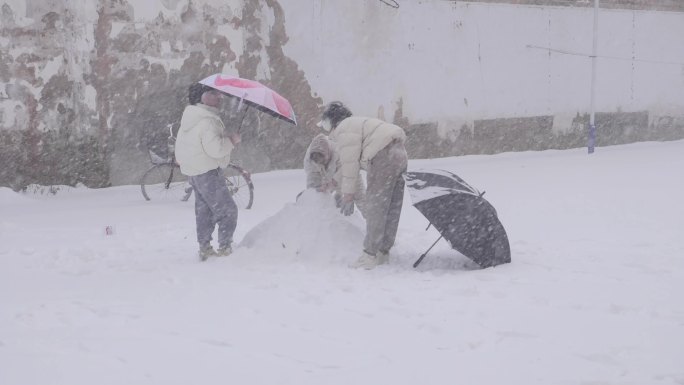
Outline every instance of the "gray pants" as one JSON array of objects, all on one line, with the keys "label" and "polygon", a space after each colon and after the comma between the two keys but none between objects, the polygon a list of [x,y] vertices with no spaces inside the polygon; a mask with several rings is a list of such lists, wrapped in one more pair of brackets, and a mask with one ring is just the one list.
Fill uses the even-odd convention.
[{"label": "gray pants", "polygon": [[219,247],[227,247],[231,245],[234,232],[237,224],[238,210],[236,205],[231,196],[222,173],[219,169],[215,169],[200,175],[189,177],[189,182],[193,187],[195,194],[195,207],[197,236],[197,240],[201,247],[207,247],[211,244],[212,234],[218,223],[218,237]]},{"label": "gray pants", "polygon": [[394,244],[398,227],[403,201],[405,183],[402,174],[407,170],[407,155],[404,145],[399,141],[394,141],[379,152],[372,158],[367,168],[367,187],[364,207],[364,215],[366,219],[366,236],[364,242],[364,251],[374,256],[379,252],[388,252]]}]

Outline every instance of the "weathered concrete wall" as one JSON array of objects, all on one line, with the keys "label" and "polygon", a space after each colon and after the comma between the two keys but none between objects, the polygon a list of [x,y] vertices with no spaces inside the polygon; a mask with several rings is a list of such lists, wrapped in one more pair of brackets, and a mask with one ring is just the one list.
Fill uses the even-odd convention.
[{"label": "weathered concrete wall", "polygon": [[[554,130],[554,121],[552,116],[482,120],[475,120],[473,130],[465,130],[455,139],[450,155],[484,153],[495,153],[503,151],[517,151],[551,149],[564,149],[587,146],[587,128],[589,124],[589,114],[578,115],[573,118],[570,129],[558,132]],[[661,116],[653,120],[646,110],[636,112],[598,112],[595,119],[598,132],[596,146],[603,146],[643,141],[676,140],[684,138],[684,117]]]},{"label": "weathered concrete wall", "polygon": [[[284,55],[281,47],[288,39],[278,1],[247,0],[243,1],[188,1],[170,0],[139,2],[120,0],[79,1],[63,0],[15,0],[1,5],[0,46],[0,134],[4,159],[16,166],[0,172],[0,184],[18,186],[33,182],[84,183],[95,186],[136,182],[149,163],[147,149],[153,146],[164,152],[168,125],[178,122],[186,104],[188,85],[210,74],[222,72],[259,80],[277,90],[292,102],[300,122],[310,122],[318,113],[321,100],[313,96],[309,85],[294,61]],[[242,144],[237,155],[245,166],[255,171],[300,166],[300,158],[314,133],[305,129],[306,124],[295,127],[252,112],[245,117]],[[228,111],[224,119],[235,124],[239,119]],[[60,163],[58,172],[45,164],[56,161]],[[85,142],[94,147],[84,152]],[[58,160],[60,150],[65,155]]]},{"label": "weathered concrete wall", "polygon": [[[84,183],[94,186],[135,182],[148,166],[147,148],[165,149],[166,125],[177,123],[186,102],[187,85],[217,71],[257,79],[279,91],[293,103],[300,126],[294,127],[256,113],[246,116],[238,159],[252,171],[301,166],[301,156],[316,130],[314,126],[321,104],[336,99],[344,100],[358,115],[380,115],[405,127],[410,139],[408,146],[412,158],[584,146],[585,117],[588,112],[590,67],[586,54],[591,48],[592,11],[586,1],[565,2],[573,7],[538,5],[540,1],[466,2],[444,0],[400,1],[400,8],[390,8],[379,1],[319,0],[29,0],[0,0],[0,162],[10,165],[0,170],[0,185],[22,186],[28,183]],[[601,11],[597,100],[598,144],[684,138],[684,12],[662,12],[678,5],[663,0],[650,3],[658,12],[642,10],[641,0],[601,0],[610,8]],[[234,125],[240,116],[225,115],[226,120]]]}]

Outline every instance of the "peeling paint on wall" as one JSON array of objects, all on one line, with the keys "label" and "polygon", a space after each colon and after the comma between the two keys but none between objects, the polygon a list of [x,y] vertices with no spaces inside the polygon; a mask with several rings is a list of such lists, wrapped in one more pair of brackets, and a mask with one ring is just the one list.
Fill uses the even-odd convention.
[{"label": "peeling paint on wall", "polygon": [[[211,74],[225,71],[259,80],[276,89],[290,100],[299,99],[296,112],[301,121],[310,121],[318,112],[319,103],[311,95],[311,88],[292,60],[286,58],[279,46],[286,38],[282,13],[276,0],[262,4],[258,1],[169,0],[157,2],[132,2],[124,0],[100,0],[81,4],[65,0],[36,1],[32,0],[14,0],[2,6],[0,37],[0,87],[5,97],[0,103],[0,132],[30,133],[30,140],[19,139],[19,152],[28,150],[33,163],[40,164],[41,149],[35,144],[57,131],[75,143],[88,136],[93,136],[109,168],[106,180],[98,179],[97,185],[135,183],[144,169],[148,167],[147,149],[166,138],[166,126],[178,122],[187,101],[187,86]],[[283,127],[273,119],[254,114],[247,117],[245,125],[255,127],[248,131],[238,153],[242,152],[244,165],[254,171],[276,168],[298,167],[301,162],[298,152],[303,153],[313,133],[302,127]],[[284,137],[295,156],[286,156],[276,143]],[[22,178],[6,177],[20,184],[31,179],[30,175]],[[235,118],[229,111],[225,117],[228,122]],[[7,184],[0,176],[0,184]]]}]

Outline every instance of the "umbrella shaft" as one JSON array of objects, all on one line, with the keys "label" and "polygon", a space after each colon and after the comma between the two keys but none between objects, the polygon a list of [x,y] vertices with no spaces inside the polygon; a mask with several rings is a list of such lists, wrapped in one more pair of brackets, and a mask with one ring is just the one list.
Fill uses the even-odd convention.
[{"label": "umbrella shaft", "polygon": [[441,234],[440,236],[432,245],[425,253],[426,254],[440,241],[443,237]]},{"label": "umbrella shaft", "polygon": [[238,127],[237,132],[239,134],[241,130],[242,125],[245,118],[248,110],[250,106],[247,104],[246,103],[246,107],[243,114]]}]

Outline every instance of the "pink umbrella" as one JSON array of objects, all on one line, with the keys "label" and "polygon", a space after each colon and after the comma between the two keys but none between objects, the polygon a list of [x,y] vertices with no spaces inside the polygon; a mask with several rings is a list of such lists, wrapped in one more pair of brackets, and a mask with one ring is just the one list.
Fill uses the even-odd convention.
[{"label": "pink umbrella", "polygon": [[227,95],[239,98],[246,104],[270,115],[296,125],[296,117],[289,101],[271,89],[256,81],[241,78],[223,74],[214,74],[200,81],[199,83],[209,86]]}]

